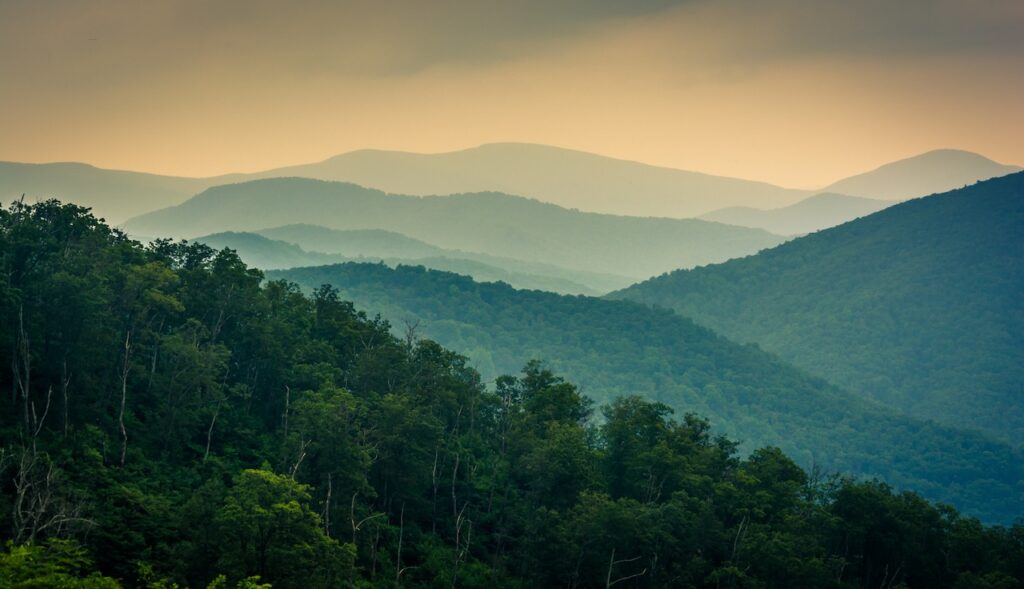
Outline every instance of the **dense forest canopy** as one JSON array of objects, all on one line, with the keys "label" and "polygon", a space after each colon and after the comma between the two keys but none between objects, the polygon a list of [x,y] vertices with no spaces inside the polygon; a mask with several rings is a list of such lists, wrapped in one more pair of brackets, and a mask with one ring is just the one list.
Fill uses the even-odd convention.
[{"label": "dense forest canopy", "polygon": [[415,267],[390,268],[372,264],[345,264],[268,273],[268,277],[289,279],[311,290],[324,283],[334,285],[360,308],[390,318],[402,334],[408,324],[448,348],[467,354],[487,380],[516,370],[532,358],[543,358],[552,368],[583,388],[594,399],[604,403],[624,394],[636,394],[667,404],[681,414],[692,411],[709,418],[718,430],[741,442],[744,452],[766,444],[780,447],[804,467],[818,466],[864,476],[880,478],[899,487],[913,489],[934,500],[951,503],[990,522],[1008,522],[1020,515],[1024,497],[1024,458],[1018,449],[976,434],[905,417],[809,376],[753,346],[740,346],[670,311],[651,309],[635,303],[516,290],[504,284],[480,284],[462,276]]},{"label": "dense forest canopy", "polygon": [[672,272],[610,295],[675,310],[739,342],[753,342],[814,374],[911,415],[962,428],[975,428],[1019,446],[1024,438],[1024,218],[1024,173],[1015,173],[947,193],[908,201],[864,218],[790,242],[757,255],[687,271]]},{"label": "dense forest canopy", "polygon": [[360,587],[1019,587],[1024,576],[1024,526],[992,527],[884,484],[804,471],[778,449],[765,447],[741,457],[734,441],[712,434],[708,421],[632,395],[597,408],[575,387],[536,362],[486,388],[464,358],[426,339],[393,337],[388,323],[359,313],[330,286],[319,287],[308,297],[286,281],[266,281],[230,251],[160,240],[144,248],[77,207],[49,201],[0,211],[0,354],[4,410],[0,415],[0,535],[0,586],[9,587]]}]

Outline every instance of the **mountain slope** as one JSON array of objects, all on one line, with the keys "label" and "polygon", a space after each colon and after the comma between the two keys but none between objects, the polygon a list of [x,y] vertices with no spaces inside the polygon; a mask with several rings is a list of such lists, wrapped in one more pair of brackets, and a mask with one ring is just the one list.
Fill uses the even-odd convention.
[{"label": "mountain slope", "polygon": [[873,213],[892,205],[894,201],[886,201],[829,193],[822,193],[785,207],[767,210],[747,207],[732,207],[722,209],[697,217],[701,219],[734,225],[762,229],[780,235],[796,235],[809,233],[835,226],[853,219]]},{"label": "mountain slope", "polygon": [[[255,233],[223,232],[194,239],[216,249],[231,248],[248,265],[266,270],[311,266],[355,261],[381,263],[391,267],[402,265],[419,266],[461,274],[483,282],[503,281],[519,289],[535,289],[567,294],[598,294],[604,292],[557,275],[538,275],[514,271],[472,260],[440,255],[417,258],[386,257],[354,250],[348,256],[331,253],[307,251],[295,244],[271,239]],[[385,232],[354,232],[361,234],[351,239],[354,245],[374,245],[380,237],[402,236]],[[362,233],[376,233],[368,237]]]},{"label": "mountain slope", "polygon": [[[484,281],[503,280],[519,288],[542,288],[538,286],[525,286],[492,273],[494,269],[517,275],[527,275],[548,281],[549,285],[558,287],[541,289],[568,294],[603,294],[632,284],[634,280],[620,275],[574,270],[554,265],[460,250],[445,249],[393,232],[381,230],[338,230],[307,224],[297,224],[256,231],[257,234],[295,244],[306,250],[343,255],[350,259],[359,258],[401,260],[407,264],[417,265],[469,275]],[[483,273],[476,271],[473,263],[481,264],[493,270]]]},{"label": "mountain slope", "polygon": [[340,254],[348,256],[415,258],[446,255],[449,251],[430,244],[395,232],[376,229],[354,230],[336,230],[309,224],[294,224],[259,230],[254,232],[268,238],[295,244],[306,250]]},{"label": "mountain slope", "polygon": [[[315,163],[279,168],[248,174],[232,174],[206,178],[186,178],[104,169],[80,163],[29,164],[0,161],[0,200],[6,202],[25,194],[30,198],[64,198],[93,208],[96,213],[116,223],[143,213],[178,204],[209,187],[228,183],[288,176],[351,182],[391,192],[418,195],[495,191],[531,197],[570,208],[623,215],[687,218],[728,207],[774,208],[788,206],[812,194],[808,191],[790,190],[765,183],[655,166],[544,145],[500,143],[447,153],[429,154],[373,150],[352,151]],[[953,188],[1020,169],[995,163],[973,153],[951,150],[942,150],[895,162],[868,173],[841,180],[822,191],[890,200],[913,197]]]},{"label": "mountain slope", "polygon": [[417,325],[420,334],[470,356],[485,379],[513,370],[531,359],[543,358],[557,371],[577,382],[585,393],[599,402],[627,394],[639,394],[668,404],[680,412],[695,412],[709,417],[726,432],[743,441],[744,450],[767,444],[779,446],[804,464],[880,477],[896,485],[914,488],[932,498],[952,502],[984,517],[1005,521],[1019,513],[1024,464],[1018,451],[980,436],[901,417],[796,370],[754,347],[737,345],[669,311],[653,310],[634,303],[515,290],[502,284],[480,284],[452,274],[405,267],[392,270],[379,265],[347,264],[268,273],[268,279],[285,278],[310,289],[326,283],[338,286],[341,296],[374,313],[380,312],[396,326]]},{"label": "mountain slope", "polygon": [[139,214],[180,203],[189,196],[216,183],[214,179],[199,179],[157,175],[126,171],[100,169],[86,164],[68,163],[31,164],[0,162],[0,202],[6,203],[25,195],[28,200],[59,198],[92,208],[96,214],[115,224]]},{"label": "mountain slope", "polygon": [[795,240],[755,256],[688,271],[679,271],[644,282],[609,296],[671,308],[738,341],[754,342],[815,374],[920,417],[980,429],[1019,443],[1024,437],[1024,298],[1024,172],[935,196],[912,200],[850,223]]},{"label": "mountain slope", "polygon": [[343,256],[307,251],[294,244],[268,238],[254,233],[238,232],[222,232],[195,238],[193,241],[203,243],[217,250],[228,248],[234,250],[246,265],[266,270],[337,263],[346,261]]},{"label": "mountain slope", "polygon": [[995,162],[978,154],[960,150],[945,149],[937,150],[889,163],[871,171],[841,180],[826,187],[823,191],[887,200],[912,198],[946,191],[962,187],[977,181],[1013,173],[1022,170],[1019,166],[1006,165]]},{"label": "mountain slope", "polygon": [[780,243],[784,239],[764,231],[696,220],[623,217],[574,211],[538,201],[496,193],[465,194],[439,197],[417,197],[389,194],[350,184],[291,178],[281,178],[214,187],[178,206],[144,215],[128,221],[124,227],[134,234],[188,237],[223,231],[254,231],[285,224],[308,223],[336,229],[385,229],[446,248],[549,264],[590,272],[614,274],[640,279],[674,268],[722,261]]},{"label": "mountain slope", "polygon": [[495,191],[525,196],[579,210],[622,215],[685,218],[727,206],[779,206],[791,203],[808,194],[803,191],[787,189],[765,183],[661,167],[544,145],[517,143],[496,143],[448,153],[426,154],[391,151],[363,150],[342,154],[318,163],[276,169],[261,173],[261,177],[295,176],[357,183],[389,192],[418,195]]}]

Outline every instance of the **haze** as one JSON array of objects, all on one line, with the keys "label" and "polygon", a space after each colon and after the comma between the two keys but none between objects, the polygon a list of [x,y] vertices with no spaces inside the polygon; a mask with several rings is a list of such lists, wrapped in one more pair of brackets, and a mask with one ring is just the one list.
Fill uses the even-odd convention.
[{"label": "haze", "polygon": [[1024,114],[1024,4],[1014,0],[987,1],[983,12],[974,3],[949,1],[863,2],[644,1],[480,2],[204,2],[190,0],[144,3],[117,1],[88,2],[0,2],[0,159],[32,162],[83,161],[104,167],[193,176],[249,171],[316,160],[363,147],[439,153],[498,140],[544,143],[656,164],[808,188],[930,149],[952,147],[980,152],[1003,163],[1024,163]]}]

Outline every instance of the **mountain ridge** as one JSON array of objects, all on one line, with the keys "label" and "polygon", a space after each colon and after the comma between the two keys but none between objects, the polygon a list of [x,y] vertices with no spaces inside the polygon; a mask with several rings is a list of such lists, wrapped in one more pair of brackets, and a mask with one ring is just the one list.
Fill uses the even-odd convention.
[{"label": "mountain ridge", "polygon": [[[711,418],[726,434],[743,440],[745,450],[762,445],[778,445],[802,464],[879,477],[899,487],[909,486],[932,498],[961,505],[968,494],[974,509],[991,509],[996,487],[1004,510],[1018,503],[1020,480],[1024,479],[1020,450],[981,435],[902,416],[810,375],[753,346],[737,344],[685,317],[632,302],[516,290],[506,284],[480,284],[466,277],[417,267],[388,268],[369,264],[343,264],[269,272],[267,278],[293,281],[309,291],[328,283],[372,317],[378,313],[396,326],[417,325],[417,333],[468,356],[486,380],[540,357],[553,369],[573,380],[596,402],[606,402],[621,394],[637,394],[667,404],[681,414],[694,412]],[[976,461],[980,455],[1001,465],[992,470]]]},{"label": "mountain ridge", "polygon": [[898,202],[858,197],[834,193],[819,193],[791,205],[775,209],[757,209],[749,207],[730,207],[702,215],[697,218],[735,225],[763,229],[779,235],[800,235],[832,227],[862,216],[881,210]]},{"label": "mountain ridge", "polygon": [[1014,173],[1023,169],[1019,166],[1002,164],[977,153],[956,149],[936,149],[924,153],[884,164],[874,169],[842,179],[825,187],[823,191],[836,192],[857,196],[889,200],[911,198],[944,192],[965,186],[975,182]]},{"label": "mountain ridge", "polygon": [[747,254],[779,243],[784,239],[764,231],[692,219],[643,218],[576,211],[534,199],[492,192],[438,196],[413,196],[387,193],[353,184],[297,178],[277,178],[213,187],[180,205],[133,218],[123,225],[129,232],[141,235],[166,235],[186,238],[221,231],[256,231],[275,226],[306,222],[334,229],[386,229],[448,249],[474,252],[531,262],[544,263],[582,271],[619,275],[634,279],[645,278],[675,267],[703,264]]},{"label": "mountain ridge", "polygon": [[1024,377],[1024,310],[1020,297],[1024,283],[1024,171],[941,194],[909,200],[863,218],[791,241],[756,255],[695,269],[674,271],[608,295],[673,309],[737,341],[753,342],[816,375],[918,417],[977,428],[1005,439],[1020,440],[1024,434],[1024,404],[1018,389]]},{"label": "mountain ridge", "polygon": [[[634,216],[663,216],[689,218],[733,206],[780,208],[822,191],[854,193],[840,189],[848,177],[816,191],[787,188],[764,182],[656,165],[541,144],[492,143],[441,153],[422,153],[377,149],[356,150],[333,155],[317,162],[275,167],[268,170],[201,177],[185,177],[107,168],[79,162],[28,163],[0,162],[0,199],[59,197],[92,207],[97,214],[117,224],[134,216],[180,203],[212,186],[280,176],[291,170],[305,173],[316,179],[349,181],[388,191],[412,194],[446,194],[462,192],[500,191],[537,198],[572,208]],[[506,163],[460,165],[459,160],[478,158],[500,150],[531,153],[505,156]],[[417,162],[411,177],[403,179],[394,166],[381,159]],[[982,179],[996,174],[986,172],[967,181]],[[916,191],[908,196],[920,196],[936,190]]]}]

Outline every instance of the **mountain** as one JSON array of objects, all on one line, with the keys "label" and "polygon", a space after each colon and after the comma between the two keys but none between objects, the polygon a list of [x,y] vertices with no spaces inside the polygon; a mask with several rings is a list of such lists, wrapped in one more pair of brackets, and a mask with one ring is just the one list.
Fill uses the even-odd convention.
[{"label": "mountain", "polygon": [[414,325],[419,334],[469,356],[485,380],[515,370],[531,359],[545,359],[551,368],[579,385],[585,394],[601,403],[631,393],[668,404],[681,415],[690,411],[706,416],[748,450],[764,445],[778,446],[803,464],[881,478],[902,488],[913,488],[934,499],[951,502],[979,515],[1004,521],[1020,513],[1024,463],[1021,452],[976,433],[967,433],[901,416],[810,376],[751,346],[740,346],[668,310],[655,310],[631,302],[564,296],[534,291],[518,291],[503,284],[479,284],[461,276],[405,266],[394,270],[379,265],[346,264],[268,272],[268,278],[285,278],[311,290],[325,283],[338,287],[340,296],[372,314],[380,313],[402,331]]},{"label": "mountain", "polygon": [[829,193],[822,193],[785,207],[767,210],[748,207],[733,207],[721,209],[697,217],[705,220],[746,227],[759,228],[779,235],[800,235],[832,227],[856,218],[876,212],[894,204],[894,202]]},{"label": "mountain", "polygon": [[243,262],[249,266],[267,270],[336,263],[347,260],[342,256],[307,251],[294,244],[268,238],[254,233],[238,232],[222,232],[195,238],[193,241],[203,243],[217,250],[228,248],[235,250]]},{"label": "mountain", "polygon": [[351,257],[376,257],[417,258],[433,256],[442,256],[453,252],[395,232],[376,229],[354,230],[337,230],[310,224],[293,224],[260,230],[255,232],[265,237],[298,245],[305,250],[339,254]]},{"label": "mountain", "polygon": [[956,189],[979,181],[1020,171],[1022,167],[1001,164],[975,153],[959,150],[944,149],[927,152],[916,156],[886,164],[876,169],[841,180],[826,187],[823,191],[887,200],[912,198]]},{"label": "mountain", "polygon": [[177,206],[136,217],[125,224],[125,229],[133,234],[189,237],[223,231],[255,231],[276,226],[299,223],[314,224],[334,229],[381,229],[395,232],[442,247],[559,266],[575,270],[611,274],[641,279],[672,269],[710,263],[753,253],[781,242],[783,238],[761,230],[730,226],[698,220],[625,217],[581,212],[525,198],[496,193],[424,197],[389,194],[351,184],[294,178],[280,178],[214,187]]},{"label": "mountain", "polygon": [[753,342],[818,376],[916,416],[958,426],[976,428],[1019,444],[1024,437],[1024,290],[1024,173],[1017,173],[939,195],[912,200],[840,226],[800,238],[754,256],[688,271],[675,271],[609,295],[673,309],[737,341]]},{"label": "mountain", "polygon": [[[739,207],[769,209],[787,206],[813,194],[763,183],[656,166],[551,146],[517,143],[496,143],[448,153],[426,154],[392,151],[362,150],[346,153],[319,162],[244,174],[231,174],[206,178],[186,178],[104,169],[80,163],[29,164],[0,161],[0,200],[7,202],[24,194],[30,198],[64,198],[89,207],[115,224],[143,213],[179,204],[197,193],[217,185],[261,179],[296,176],[324,180],[350,182],[386,191],[419,196],[494,191],[524,196],[580,210],[623,215],[688,218],[725,208]],[[872,172],[842,180],[820,191],[889,200],[921,196],[1021,169],[998,164],[979,155],[955,150],[940,150],[888,164]]]},{"label": "mountain", "polygon": [[26,164],[0,161],[0,198],[4,203],[25,194],[31,198],[61,198],[89,206],[115,224],[142,213],[179,204],[198,192],[220,184],[290,176],[355,183],[389,192],[423,196],[428,195],[494,191],[526,196],[570,208],[613,214],[686,218],[728,205],[777,206],[796,201],[807,193],[764,183],[661,167],[544,145],[499,143],[449,153],[425,154],[393,151],[361,150],[342,154],[317,163],[278,168],[254,173],[225,175],[206,178],[187,178],[103,169],[79,163]]},{"label": "mountain", "polygon": [[[632,284],[635,280],[619,275],[575,270],[540,262],[529,262],[517,259],[459,250],[445,249],[393,232],[381,230],[337,230],[309,224],[296,224],[256,231],[257,234],[295,244],[306,250],[343,255],[350,259],[365,258],[398,262],[466,274],[483,281],[503,280],[519,288],[539,288],[565,294],[603,294]],[[529,275],[534,286],[527,286],[520,280],[511,281],[494,272],[505,272],[511,275]],[[540,288],[538,280],[542,280],[553,288]],[[482,268],[473,264],[483,264]]]},{"label": "mountain", "polygon": [[[598,290],[572,281],[554,272],[550,275],[525,273],[490,265],[469,259],[434,256],[414,258],[385,257],[353,248],[350,256],[312,251],[307,251],[295,244],[271,239],[255,233],[224,232],[200,237],[194,239],[218,250],[225,248],[233,249],[247,265],[267,270],[320,265],[353,261],[381,263],[391,267],[402,265],[420,266],[462,274],[483,282],[505,282],[517,288],[544,290],[566,294],[602,294],[608,290]],[[358,234],[351,239],[353,245],[375,246],[380,245],[387,251],[389,242],[377,242],[382,238],[403,236],[387,232],[335,232],[347,237],[349,233]],[[406,238],[408,242],[423,243]],[[403,241],[399,239],[394,242],[400,245]],[[570,270],[562,273],[571,275]]]},{"label": "mountain", "polygon": [[126,171],[108,170],[81,163],[61,163],[33,164],[0,162],[0,202],[7,203],[24,195],[31,201],[49,198],[72,200],[80,205],[93,208],[96,214],[115,224],[142,213],[177,204],[194,194],[216,183],[215,179],[201,179],[166,176]]},{"label": "mountain", "polygon": [[[632,394],[597,408],[575,384],[534,361],[487,384],[462,355],[423,338],[395,336],[387,322],[359,311],[328,285],[303,294],[297,285],[265,280],[230,251],[161,240],[145,248],[76,207],[51,201],[0,208],[0,364],[6,411],[0,411],[0,540],[0,587],[96,589],[188,587],[214,589],[464,588],[578,587],[803,588],[1012,589],[1024,578],[1024,525],[992,526],[881,482],[803,469],[777,448],[739,449],[708,420]],[[996,523],[1011,520],[1024,503],[1005,493],[1022,469],[1020,457],[977,437],[889,416],[857,412],[857,403],[754,349],[733,345],[682,319],[626,303],[514,291],[503,285],[480,286],[450,274],[353,265],[384,293],[421,289],[415,300],[428,311],[434,297],[460,304],[458,319],[505,343],[519,337],[599,357],[613,347],[642,341],[648,349],[628,351],[628,363],[674,352],[689,385],[714,402],[732,394],[746,423],[764,423],[763,407],[782,406],[796,417],[773,420],[780,428],[804,420],[818,436],[829,425],[823,448],[858,463],[859,470],[887,461],[902,477],[939,486]],[[508,330],[504,308],[527,315]],[[878,436],[850,436],[848,425]],[[802,427],[780,435],[801,441]],[[673,375],[662,368],[648,373],[662,379]]]},{"label": "mountain", "polygon": [[276,169],[261,173],[260,177],[294,176],[356,183],[389,192],[424,196],[428,195],[494,191],[524,196],[570,208],[609,214],[685,218],[727,206],[779,206],[789,204],[807,195],[804,191],[787,189],[765,183],[661,167],[544,145],[517,143],[496,143],[448,153],[428,154],[374,150],[360,150],[339,155],[318,163]]}]

